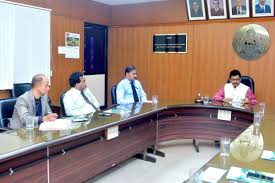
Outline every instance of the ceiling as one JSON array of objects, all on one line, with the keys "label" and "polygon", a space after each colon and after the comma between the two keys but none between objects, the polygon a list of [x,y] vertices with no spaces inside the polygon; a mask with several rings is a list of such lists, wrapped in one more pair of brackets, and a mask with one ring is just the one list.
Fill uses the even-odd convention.
[{"label": "ceiling", "polygon": [[152,2],[157,1],[167,1],[165,0],[92,0],[94,1],[110,5],[116,5],[129,4],[144,3]]}]

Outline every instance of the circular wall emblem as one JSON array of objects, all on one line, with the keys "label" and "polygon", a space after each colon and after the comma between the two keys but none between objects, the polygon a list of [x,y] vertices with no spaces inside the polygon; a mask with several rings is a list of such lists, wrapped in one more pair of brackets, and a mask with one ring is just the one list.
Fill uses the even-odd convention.
[{"label": "circular wall emblem", "polygon": [[255,24],[250,24],[244,26],[239,29],[241,30],[236,31],[233,38],[232,45],[237,54],[242,58],[246,60],[255,60],[259,58],[265,54],[269,48],[270,46],[270,38],[268,33],[265,28],[259,25]]}]

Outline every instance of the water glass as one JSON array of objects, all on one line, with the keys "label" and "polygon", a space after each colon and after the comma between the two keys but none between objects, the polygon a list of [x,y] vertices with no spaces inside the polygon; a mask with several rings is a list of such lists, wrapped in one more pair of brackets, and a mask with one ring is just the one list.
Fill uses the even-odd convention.
[{"label": "water glass", "polygon": [[158,98],[157,95],[153,95],[152,97],[152,101],[153,103],[157,103],[158,102]]},{"label": "water glass", "polygon": [[265,107],[265,103],[264,102],[260,102],[259,105],[259,112],[262,118],[264,117]]},{"label": "water glass", "polygon": [[209,102],[209,96],[204,96],[203,98],[203,102],[204,104],[208,104]]},{"label": "water glass", "polygon": [[27,131],[31,131],[34,130],[34,117],[29,117],[31,118],[26,118],[25,122],[26,124],[26,129]]},{"label": "water glass", "polygon": [[254,124],[253,122],[254,126],[260,126],[262,116],[259,112],[255,112],[254,115]]},{"label": "water glass", "polygon": [[230,147],[231,139],[228,137],[221,137],[220,140],[220,155],[223,156],[229,156],[230,151]]}]

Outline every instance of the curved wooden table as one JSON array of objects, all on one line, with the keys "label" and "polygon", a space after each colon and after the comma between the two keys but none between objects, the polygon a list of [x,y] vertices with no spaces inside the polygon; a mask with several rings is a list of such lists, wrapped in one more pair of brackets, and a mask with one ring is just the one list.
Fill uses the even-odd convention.
[{"label": "curved wooden table", "polygon": [[[7,182],[82,182],[91,178],[125,160],[155,145],[160,142],[177,139],[206,139],[217,140],[221,136],[227,135],[235,139],[243,131],[253,122],[253,114],[251,111],[229,107],[210,105],[190,104],[185,104],[181,102],[166,101],[156,104],[144,104],[121,106],[116,107],[130,112],[121,114],[115,114],[108,118],[99,116],[95,114],[85,123],[74,123],[73,129],[62,131],[41,132],[37,129],[32,132],[28,132],[24,129],[19,129],[15,131],[10,131],[0,134],[0,183]],[[115,126],[119,126],[120,135],[112,140],[106,140],[105,135],[106,129]],[[232,121],[227,121],[218,120],[217,116],[218,110],[225,110],[232,111]]]}]

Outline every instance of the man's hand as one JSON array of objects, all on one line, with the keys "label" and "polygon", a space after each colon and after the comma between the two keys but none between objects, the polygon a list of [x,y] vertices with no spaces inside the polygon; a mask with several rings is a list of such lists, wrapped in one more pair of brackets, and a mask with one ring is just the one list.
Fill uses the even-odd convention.
[{"label": "man's hand", "polygon": [[55,113],[51,113],[47,114],[47,115],[43,117],[43,122],[48,121],[53,121],[57,119],[58,115]]},{"label": "man's hand", "polygon": [[249,103],[249,99],[247,97],[242,100],[244,104],[248,104]]},{"label": "man's hand", "polygon": [[230,103],[228,102],[232,101],[232,98],[225,98],[224,97],[223,102]]}]

